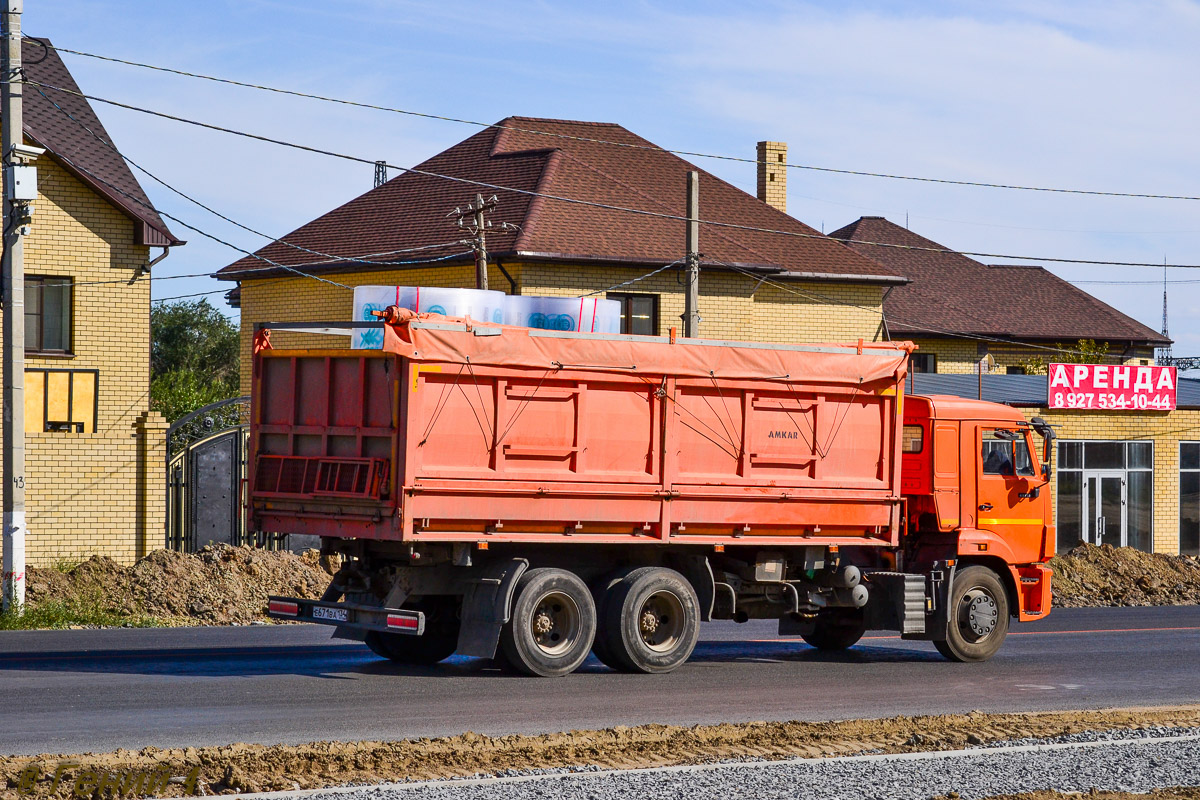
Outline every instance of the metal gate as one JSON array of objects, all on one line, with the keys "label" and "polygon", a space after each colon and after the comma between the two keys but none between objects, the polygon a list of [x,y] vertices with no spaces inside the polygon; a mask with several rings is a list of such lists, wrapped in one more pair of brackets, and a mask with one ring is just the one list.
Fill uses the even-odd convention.
[{"label": "metal gate", "polygon": [[243,491],[247,476],[249,397],[243,396],[207,405],[178,419],[168,430],[166,548],[192,553],[209,544],[222,543],[299,551],[320,546],[319,536],[296,536],[247,530]]},{"label": "metal gate", "polygon": [[191,553],[210,543],[226,543],[236,545],[256,543],[259,537],[247,535],[239,490],[245,474],[245,458],[248,426],[244,424],[249,398],[239,397],[205,406],[180,418],[168,429],[167,498],[166,547]]}]

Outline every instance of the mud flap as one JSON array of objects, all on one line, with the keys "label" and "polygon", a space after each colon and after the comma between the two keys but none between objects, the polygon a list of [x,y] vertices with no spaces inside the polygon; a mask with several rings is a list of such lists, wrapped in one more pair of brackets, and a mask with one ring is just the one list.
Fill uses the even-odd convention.
[{"label": "mud flap", "polygon": [[904,636],[922,637],[926,632],[926,581],[924,575],[893,572],[871,572],[864,577],[870,588],[870,599],[866,608],[867,628],[871,630],[898,630]]},{"label": "mud flap", "polygon": [[700,555],[689,555],[680,563],[681,571],[691,584],[696,592],[699,603],[700,617],[702,622],[711,621],[715,599],[715,583],[713,573],[707,557]]},{"label": "mud flap", "polygon": [[927,611],[925,619],[925,629],[923,633],[910,633],[902,634],[902,638],[907,639],[934,641],[942,641],[946,640],[949,621],[948,604],[957,564],[951,562],[947,569],[936,567],[925,576],[927,596],[931,607]]},{"label": "mud flap", "polygon": [[489,659],[495,656],[500,632],[504,624],[508,622],[512,599],[517,582],[529,566],[527,559],[515,558],[490,563],[479,576],[471,579],[463,599],[461,624],[456,654]]}]

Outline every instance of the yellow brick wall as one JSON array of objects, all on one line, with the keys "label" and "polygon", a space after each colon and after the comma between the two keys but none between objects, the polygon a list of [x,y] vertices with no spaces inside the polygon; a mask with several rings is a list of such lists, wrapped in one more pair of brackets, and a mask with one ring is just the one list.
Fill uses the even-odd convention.
[{"label": "yellow brick wall", "polygon": [[[1028,419],[1039,415],[1053,426],[1060,440],[1101,440],[1152,441],[1154,454],[1153,531],[1154,548],[1156,552],[1178,554],[1179,547],[1179,441],[1200,440],[1200,410],[1188,409],[1169,412],[1109,412],[1069,411],[1027,408],[1021,409]],[[1052,483],[1052,508],[1057,508],[1057,478]],[[1052,465],[1057,476],[1057,451],[1052,452]]]},{"label": "yellow brick wall", "polygon": [[[988,353],[992,354],[996,367],[994,373],[1003,374],[1007,366],[1020,366],[1020,362],[1036,357],[1048,363],[1056,361],[1058,354],[1051,350],[990,342],[985,342],[986,350],[981,350],[978,340],[968,339],[927,337],[913,339],[919,346],[919,353],[933,353],[937,355],[937,372],[948,374],[974,373],[980,360]],[[1120,364],[1132,364],[1153,363],[1154,355],[1153,348],[1134,349],[1127,353],[1121,348],[1112,353],[1105,359],[1105,363]],[[1071,346],[1067,343],[1063,343],[1066,348]]]},{"label": "yellow brick wall", "polygon": [[[736,273],[704,269],[701,274],[699,306],[701,337],[710,338],[775,342],[852,341],[861,338],[871,341],[882,338],[880,315],[882,289],[866,284],[806,283],[767,284]],[[352,291],[303,277],[243,280],[241,295],[242,392],[249,392],[250,358],[254,324],[261,321],[349,320],[352,313]],[[644,275],[647,269],[506,262],[503,266],[517,282],[519,294],[574,297]],[[474,286],[474,267],[466,265],[377,272],[322,275],[344,285],[407,285],[466,287]],[[659,334],[666,334],[671,327],[682,328],[684,293],[675,271],[667,271],[614,291],[659,294]],[[272,333],[274,347],[349,347],[349,337]],[[489,287],[508,292],[511,286],[494,264],[489,271]]]},{"label": "yellow brick wall", "polygon": [[149,410],[149,282],[126,285],[134,268],[147,262],[150,248],[134,244],[135,223],[45,155],[37,161],[38,192],[31,232],[25,239],[25,274],[70,278],[75,282],[72,310],[72,357],[27,355],[26,368],[98,369],[97,431],[82,434],[28,430],[26,456],[27,562],[33,566],[100,553],[128,563],[139,554],[139,536],[161,548],[162,530],[139,533],[148,513],[154,515],[165,494],[165,466],[149,473],[139,466],[139,447],[145,443],[160,458],[157,441],[139,443],[137,423]]}]

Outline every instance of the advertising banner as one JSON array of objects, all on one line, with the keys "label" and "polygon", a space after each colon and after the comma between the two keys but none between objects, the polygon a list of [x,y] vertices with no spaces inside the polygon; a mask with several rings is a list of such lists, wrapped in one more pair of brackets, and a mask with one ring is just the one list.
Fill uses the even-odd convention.
[{"label": "advertising banner", "polygon": [[1100,410],[1174,410],[1176,406],[1176,368],[1160,366],[1136,366],[1089,364],[1050,364],[1048,368],[1049,386],[1049,407],[1053,409]]}]

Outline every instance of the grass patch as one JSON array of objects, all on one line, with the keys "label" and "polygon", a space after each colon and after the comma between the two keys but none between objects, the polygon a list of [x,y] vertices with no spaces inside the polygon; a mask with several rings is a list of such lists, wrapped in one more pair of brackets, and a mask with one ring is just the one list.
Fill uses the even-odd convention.
[{"label": "grass patch", "polygon": [[72,556],[65,556],[57,558],[50,566],[51,569],[64,575],[69,574],[75,569],[86,561],[88,557],[79,554]]},{"label": "grass patch", "polygon": [[165,624],[156,618],[137,613],[131,614],[112,610],[104,607],[97,594],[65,601],[59,600],[47,600],[36,604],[24,606],[20,613],[12,610],[0,614],[0,631],[7,630],[62,629],[73,626],[104,627],[160,627]]}]

